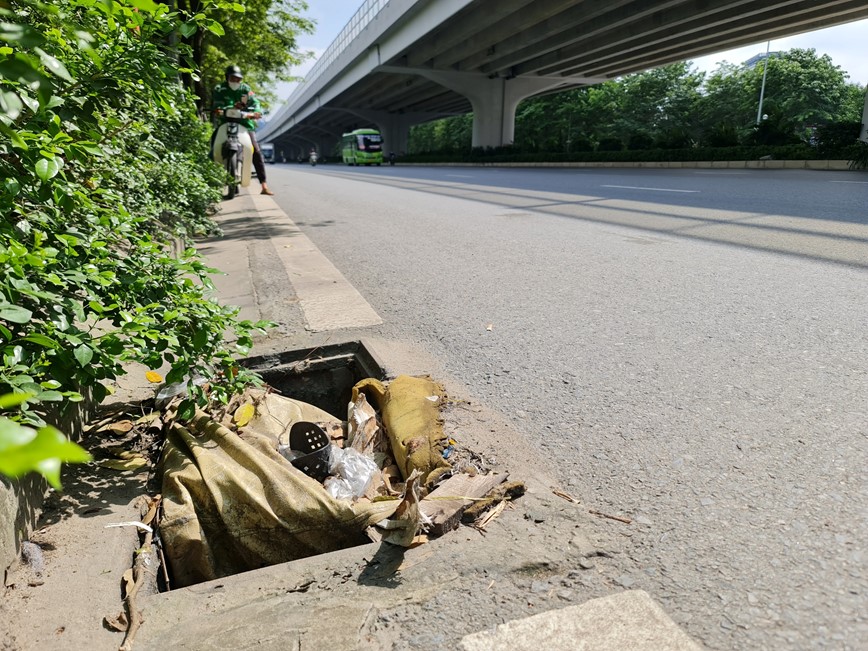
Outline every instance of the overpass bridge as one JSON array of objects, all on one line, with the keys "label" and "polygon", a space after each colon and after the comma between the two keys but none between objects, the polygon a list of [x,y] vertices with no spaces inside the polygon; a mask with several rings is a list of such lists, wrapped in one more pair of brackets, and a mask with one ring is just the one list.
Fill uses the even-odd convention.
[{"label": "overpass bridge", "polygon": [[628,74],[753,43],[868,18],[867,0],[366,0],[280,110],[260,130],[257,137],[292,156],[316,146],[320,151],[331,151],[343,132],[362,127],[377,127],[383,134],[388,150],[406,152],[410,126],[435,119],[473,111],[473,146],[497,146],[513,142],[515,109],[524,98],[579,86],[593,84]]}]

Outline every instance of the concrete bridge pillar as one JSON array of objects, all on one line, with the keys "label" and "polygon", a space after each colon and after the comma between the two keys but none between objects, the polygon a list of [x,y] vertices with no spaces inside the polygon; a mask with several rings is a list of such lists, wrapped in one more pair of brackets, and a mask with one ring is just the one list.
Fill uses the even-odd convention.
[{"label": "concrete bridge pillar", "polygon": [[468,98],[472,105],[474,117],[472,140],[472,147],[495,147],[512,144],[514,137],[516,109],[521,100],[544,91],[558,87],[566,83],[563,78],[526,77],[504,78],[492,78],[479,74],[421,70],[414,71],[443,86]]}]

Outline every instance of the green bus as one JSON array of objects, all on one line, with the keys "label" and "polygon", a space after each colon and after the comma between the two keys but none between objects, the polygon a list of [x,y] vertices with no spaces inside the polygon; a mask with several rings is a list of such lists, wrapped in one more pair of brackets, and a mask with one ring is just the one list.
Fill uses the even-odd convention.
[{"label": "green bus", "polygon": [[383,161],[383,142],[381,134],[377,131],[372,129],[358,129],[342,135],[342,161],[348,165],[381,165]]}]

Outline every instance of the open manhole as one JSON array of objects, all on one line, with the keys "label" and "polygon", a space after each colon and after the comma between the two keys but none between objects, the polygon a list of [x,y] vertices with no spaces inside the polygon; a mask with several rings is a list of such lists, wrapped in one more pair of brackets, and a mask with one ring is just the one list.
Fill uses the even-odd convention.
[{"label": "open manhole", "polygon": [[386,379],[385,369],[360,340],[314,348],[290,351],[241,359],[241,365],[258,373],[267,384],[283,395],[314,405],[342,420],[346,419],[353,385],[366,378]]},{"label": "open manhole", "polygon": [[[143,549],[153,542],[161,556],[160,592],[373,542],[411,547],[458,527],[466,508],[477,517],[524,491],[522,484],[505,485],[506,476],[490,472],[485,461],[444,431],[444,413],[450,403],[442,386],[432,378],[403,375],[387,379],[384,367],[360,340],[314,348],[282,352],[243,359],[240,364],[262,376],[266,386],[246,390],[223,408],[198,412],[190,421],[173,421],[170,407],[146,420],[149,428],[159,421],[163,436],[157,474],[161,499],[154,498],[142,524],[153,524],[143,543]],[[317,450],[305,450],[297,441],[316,442]]]}]

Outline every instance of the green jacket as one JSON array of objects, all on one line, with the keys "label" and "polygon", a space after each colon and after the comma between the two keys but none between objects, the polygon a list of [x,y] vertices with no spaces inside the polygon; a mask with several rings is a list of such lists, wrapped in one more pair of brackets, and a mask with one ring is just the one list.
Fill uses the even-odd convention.
[{"label": "green jacket", "polygon": [[[260,105],[258,100],[249,86],[242,82],[238,90],[232,90],[225,81],[216,86],[212,93],[212,111],[218,109],[223,109],[236,106],[236,104],[240,103],[242,110],[253,111],[260,111]],[[241,122],[249,131],[254,131],[257,125],[253,119],[246,119]],[[226,119],[224,115],[221,115],[219,124],[225,123]]]}]

